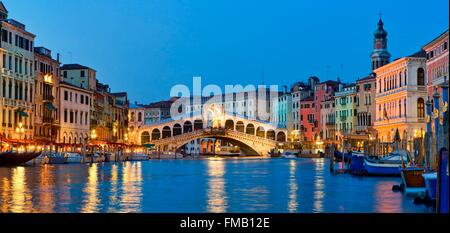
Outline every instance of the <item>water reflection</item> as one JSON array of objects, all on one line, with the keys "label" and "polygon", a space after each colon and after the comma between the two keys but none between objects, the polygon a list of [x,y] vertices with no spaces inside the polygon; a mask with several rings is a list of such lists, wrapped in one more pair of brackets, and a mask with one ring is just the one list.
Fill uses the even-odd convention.
[{"label": "water reflection", "polygon": [[208,177],[207,200],[207,212],[216,213],[222,213],[226,212],[227,202],[226,198],[225,185],[224,174],[225,176],[225,161],[221,159],[209,159],[207,162]]},{"label": "water reflection", "polygon": [[402,209],[401,202],[397,201],[398,197],[395,196],[399,194],[393,192],[391,187],[392,187],[394,183],[392,182],[380,182],[375,186],[374,199],[375,199],[376,207],[375,211],[379,213],[401,213]]},{"label": "water reflection", "polygon": [[83,191],[83,197],[84,201],[83,202],[83,206],[81,210],[82,213],[93,213],[98,212],[99,203],[98,180],[98,165],[96,164],[91,164],[88,170],[88,177],[87,182]]},{"label": "water reflection", "polygon": [[296,176],[297,163],[293,160],[292,159],[289,163],[289,192],[288,211],[291,213],[295,213],[298,211],[298,207],[297,196],[298,186]]},{"label": "water reflection", "polygon": [[118,203],[119,203],[118,182],[119,177],[118,172],[118,165],[114,164],[111,167],[110,191],[109,202],[111,204],[109,208],[108,207],[108,212],[113,212],[114,210],[114,205]]},{"label": "water reflection", "polygon": [[16,213],[29,212],[32,208],[31,197],[28,192],[26,184],[25,173],[25,168],[23,167],[16,167],[18,168],[13,168],[12,173],[12,190],[11,197],[12,199],[10,209],[11,212]]},{"label": "water reflection", "polygon": [[314,162],[315,170],[314,168],[315,173],[314,180],[314,195],[313,193],[314,198],[313,211],[317,213],[323,212],[323,201],[325,198],[325,190],[324,192],[325,184],[324,174],[325,166],[325,159],[315,159]]},{"label": "water reflection", "polygon": [[132,162],[84,165],[55,165],[9,168],[0,167],[0,212],[140,212],[147,210],[154,212],[208,212],[212,213],[233,212],[253,213],[258,212],[383,212],[427,212],[434,211],[421,205],[414,205],[413,200],[391,191],[391,185],[400,183],[400,177],[385,178],[367,177],[359,178],[348,175],[331,175],[328,171],[328,159],[272,160],[248,160],[244,159],[234,160],[212,158],[200,161],[162,161]]},{"label": "water reflection", "polygon": [[40,206],[40,212],[42,212],[49,213],[54,212],[55,204],[54,188],[55,182],[54,166],[46,165],[44,165],[41,170],[39,178],[39,185],[42,191],[40,196],[38,205]]},{"label": "water reflection", "polygon": [[139,212],[141,208],[142,186],[142,177],[141,162],[136,163],[126,163],[123,168],[122,173],[122,183],[121,185],[122,189],[120,205],[121,204],[120,212]]}]

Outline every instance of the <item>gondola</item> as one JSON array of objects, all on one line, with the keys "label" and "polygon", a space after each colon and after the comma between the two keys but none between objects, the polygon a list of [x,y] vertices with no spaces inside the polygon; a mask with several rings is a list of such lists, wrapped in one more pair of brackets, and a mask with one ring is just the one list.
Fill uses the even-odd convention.
[{"label": "gondola", "polygon": [[0,166],[16,166],[24,164],[29,161],[32,160],[37,157],[42,153],[40,152],[24,152],[10,151],[8,152],[0,152]]}]

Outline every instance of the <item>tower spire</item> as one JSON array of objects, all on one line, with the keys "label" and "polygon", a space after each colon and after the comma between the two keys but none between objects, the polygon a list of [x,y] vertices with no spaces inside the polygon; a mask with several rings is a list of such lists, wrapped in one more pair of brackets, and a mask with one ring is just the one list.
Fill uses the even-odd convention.
[{"label": "tower spire", "polygon": [[387,49],[387,37],[388,33],[384,30],[384,24],[382,20],[382,16],[381,9],[379,13],[379,18],[378,27],[374,34],[374,49],[371,55],[372,65],[372,70],[374,70],[389,63],[390,62],[390,58],[391,56]]}]

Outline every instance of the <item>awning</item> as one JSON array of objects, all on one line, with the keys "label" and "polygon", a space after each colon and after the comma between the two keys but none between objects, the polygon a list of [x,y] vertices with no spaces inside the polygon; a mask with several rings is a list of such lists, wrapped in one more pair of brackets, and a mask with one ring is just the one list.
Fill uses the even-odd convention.
[{"label": "awning", "polygon": [[47,109],[51,111],[55,111],[56,110],[56,106],[55,108],[54,106],[51,102],[47,102],[46,105]]},{"label": "awning", "polygon": [[155,144],[143,144],[142,146],[146,148],[154,148],[155,146]]},{"label": "awning", "polygon": [[18,109],[17,111],[20,117],[28,117],[28,114],[22,109]]}]

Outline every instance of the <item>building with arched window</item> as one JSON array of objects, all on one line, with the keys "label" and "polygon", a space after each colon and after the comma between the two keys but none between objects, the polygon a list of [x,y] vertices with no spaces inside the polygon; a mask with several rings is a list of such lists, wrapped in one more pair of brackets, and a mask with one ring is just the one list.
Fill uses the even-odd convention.
[{"label": "building with arched window", "polygon": [[394,61],[375,70],[376,76],[376,81],[379,85],[376,90],[375,97],[375,118],[374,127],[377,131],[379,139],[384,142],[392,142],[398,128],[402,141],[405,134],[408,138],[408,140],[420,131],[424,132],[426,128],[425,117],[425,103],[427,99],[427,93],[425,80],[426,68],[426,55],[423,50],[410,56],[401,58]]}]

